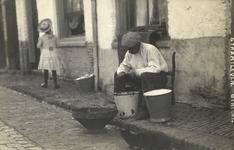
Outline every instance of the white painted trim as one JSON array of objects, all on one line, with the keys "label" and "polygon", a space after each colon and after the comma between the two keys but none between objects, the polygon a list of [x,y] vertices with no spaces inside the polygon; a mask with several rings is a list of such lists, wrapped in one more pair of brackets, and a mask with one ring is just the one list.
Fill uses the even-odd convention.
[{"label": "white painted trim", "polygon": [[87,43],[85,40],[85,35],[81,36],[73,37],[63,38],[59,39],[59,47],[83,47],[87,45],[86,43]]}]

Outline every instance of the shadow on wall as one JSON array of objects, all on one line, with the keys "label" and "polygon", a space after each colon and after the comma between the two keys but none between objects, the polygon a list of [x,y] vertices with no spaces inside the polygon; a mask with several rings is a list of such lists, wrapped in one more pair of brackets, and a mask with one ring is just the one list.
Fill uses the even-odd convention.
[{"label": "shadow on wall", "polygon": [[225,93],[221,93],[218,91],[211,88],[213,87],[203,86],[201,87],[196,87],[195,89],[191,89],[190,91],[193,95],[194,94],[201,96],[205,101],[210,103],[214,105],[219,108],[226,108],[227,104],[228,101]]}]

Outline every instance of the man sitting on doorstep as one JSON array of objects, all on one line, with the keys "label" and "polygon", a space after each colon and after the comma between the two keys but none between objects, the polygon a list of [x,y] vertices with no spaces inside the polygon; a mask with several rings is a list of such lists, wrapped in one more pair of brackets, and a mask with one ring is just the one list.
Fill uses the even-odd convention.
[{"label": "man sitting on doorstep", "polygon": [[[126,47],[128,50],[125,55],[125,57],[123,61],[118,68],[114,76],[114,93],[126,92],[127,88],[126,89],[126,84],[136,88],[142,92],[142,94],[148,91],[165,87],[167,83],[167,77],[165,73],[169,71],[166,63],[164,59],[158,49],[153,45],[141,42],[141,35],[136,32],[129,32],[124,34],[121,42],[123,47]],[[135,118],[139,120],[149,118],[149,115],[145,100],[142,95],[142,108],[138,109],[137,117]]]}]

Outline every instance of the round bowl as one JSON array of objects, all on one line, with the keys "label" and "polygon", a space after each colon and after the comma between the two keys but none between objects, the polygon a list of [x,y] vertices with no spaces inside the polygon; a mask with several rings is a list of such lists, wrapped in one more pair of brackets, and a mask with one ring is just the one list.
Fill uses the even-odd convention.
[{"label": "round bowl", "polygon": [[117,114],[118,113],[117,109],[111,108],[80,108],[72,111],[72,116],[86,128],[89,129],[101,129],[105,127]]}]

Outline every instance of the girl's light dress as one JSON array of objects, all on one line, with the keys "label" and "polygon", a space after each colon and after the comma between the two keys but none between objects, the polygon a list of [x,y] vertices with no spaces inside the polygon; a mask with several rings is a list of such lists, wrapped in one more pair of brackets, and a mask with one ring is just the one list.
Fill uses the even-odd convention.
[{"label": "girl's light dress", "polygon": [[51,70],[57,70],[63,68],[63,63],[59,57],[58,55],[57,44],[57,37],[47,34],[43,34],[38,40],[37,47],[41,49],[40,61],[39,62],[38,69]]}]

